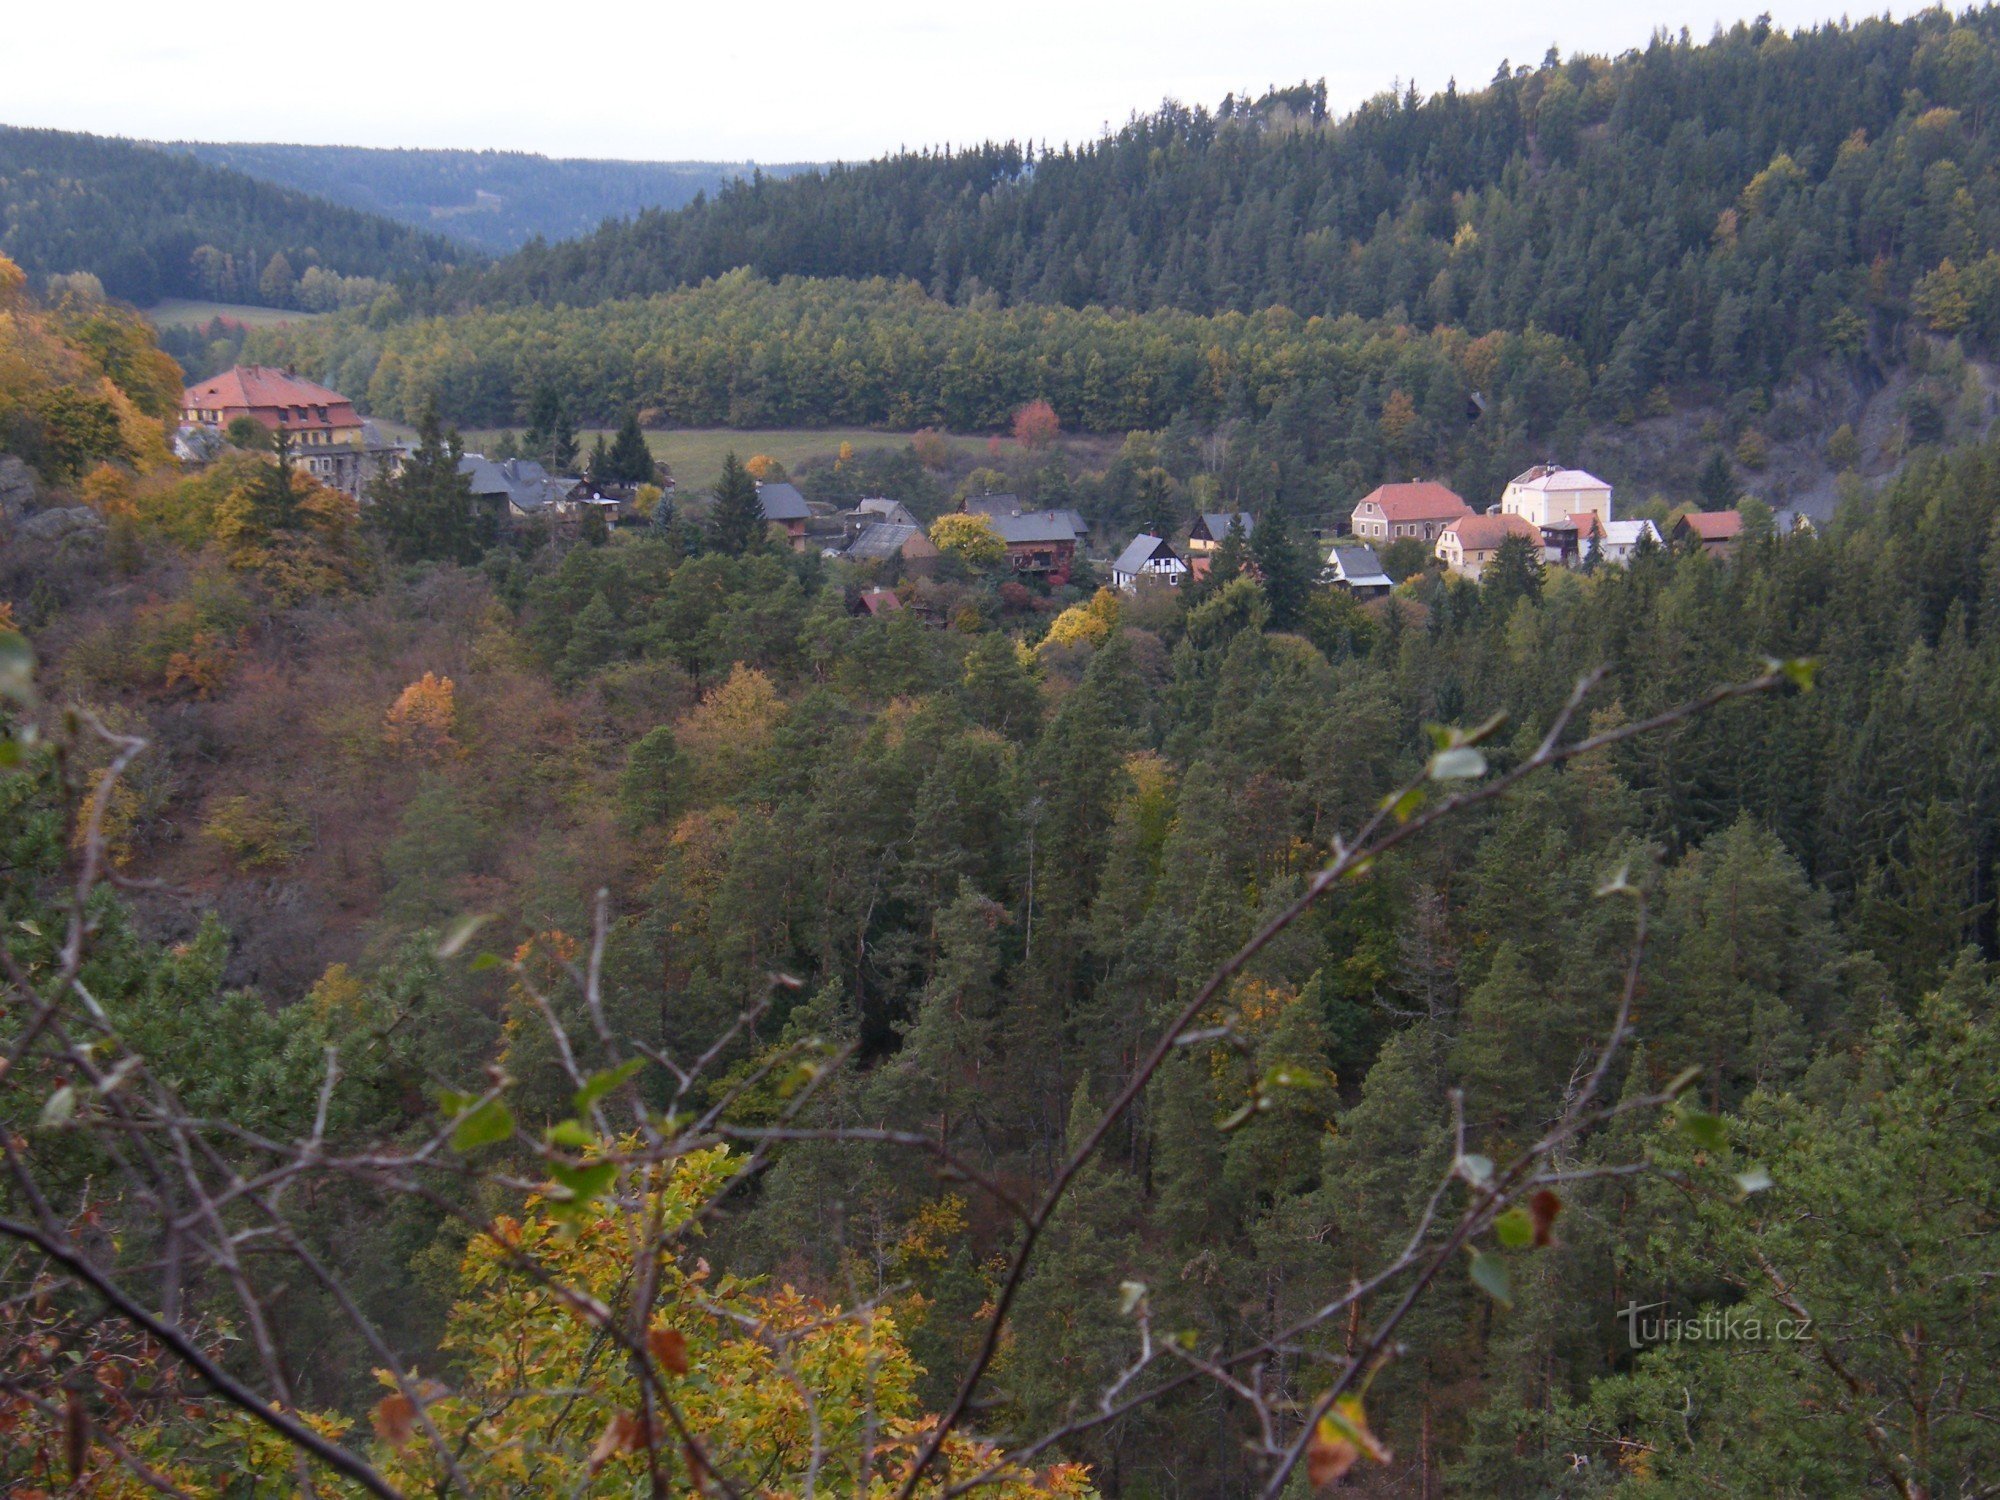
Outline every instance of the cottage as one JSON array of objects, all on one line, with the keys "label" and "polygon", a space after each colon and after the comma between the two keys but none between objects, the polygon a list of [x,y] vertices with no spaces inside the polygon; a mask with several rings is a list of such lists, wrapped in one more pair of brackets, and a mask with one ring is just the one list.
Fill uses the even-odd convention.
[{"label": "cottage", "polygon": [[1176,586],[1189,571],[1188,565],[1166,539],[1143,533],[1135,538],[1112,565],[1112,580],[1115,587],[1128,591],[1135,590],[1141,578],[1163,579],[1169,587]]},{"label": "cottage", "polygon": [[1634,554],[1644,546],[1663,547],[1663,540],[1651,520],[1602,521],[1590,511],[1573,518],[1577,540],[1576,563],[1581,566],[1592,561],[1628,566]]},{"label": "cottage", "polygon": [[1522,538],[1538,551],[1544,546],[1540,529],[1515,513],[1461,516],[1440,531],[1434,554],[1455,574],[1476,581],[1497,554],[1503,542],[1510,536]]},{"label": "cottage", "polygon": [[863,591],[857,599],[856,611],[871,617],[879,618],[899,611],[903,608],[901,598],[891,590],[878,587]]},{"label": "cottage", "polygon": [[539,461],[517,458],[496,462],[477,454],[464,454],[458,462],[458,472],[467,477],[473,496],[483,509],[504,525],[532,518],[564,516],[576,508],[570,503],[587,491],[580,481],[551,475]]},{"label": "cottage", "polygon": [[1542,464],[1520,473],[1506,486],[1501,503],[1502,514],[1517,515],[1536,527],[1547,526],[1588,512],[1604,522],[1612,521],[1611,486],[1585,471]]},{"label": "cottage", "polygon": [[1691,512],[1683,515],[1674,523],[1673,536],[1677,545],[1691,550],[1696,549],[1712,555],[1726,555],[1734,550],[1742,535],[1743,519],[1739,510],[1731,509],[1711,512]]},{"label": "cottage", "polygon": [[900,502],[882,497],[862,498],[850,513],[861,525],[881,523],[905,525],[921,525],[916,515]]},{"label": "cottage", "polygon": [[1204,556],[1217,549],[1232,530],[1239,532],[1243,541],[1249,541],[1254,528],[1254,518],[1245,512],[1203,513],[1197,517],[1190,531],[1188,542],[1190,561],[1195,557]]},{"label": "cottage", "polygon": [[801,493],[787,481],[759,482],[757,487],[758,497],[766,522],[783,532],[793,551],[804,551],[806,546],[806,524],[813,514]]},{"label": "cottage", "polygon": [[999,534],[1007,549],[1010,565],[1017,574],[1044,577],[1057,586],[1067,582],[1072,568],[1081,535],[1080,520],[1073,511],[1049,510],[1023,514],[987,515],[988,521]]},{"label": "cottage", "polygon": [[918,573],[929,572],[941,554],[919,525],[911,524],[877,523],[868,526],[838,555],[847,561],[857,563],[884,563],[900,558],[909,572]]},{"label": "cottage", "polygon": [[1327,554],[1324,580],[1334,586],[1343,588],[1358,598],[1371,598],[1387,594],[1394,589],[1394,582],[1386,574],[1374,549],[1367,546],[1351,544],[1335,544]]},{"label": "cottage", "polygon": [[1356,504],[1351,519],[1352,534],[1364,541],[1385,544],[1407,537],[1429,544],[1436,542],[1446,524],[1473,513],[1463,499],[1444,485],[1433,481],[1383,484]]}]

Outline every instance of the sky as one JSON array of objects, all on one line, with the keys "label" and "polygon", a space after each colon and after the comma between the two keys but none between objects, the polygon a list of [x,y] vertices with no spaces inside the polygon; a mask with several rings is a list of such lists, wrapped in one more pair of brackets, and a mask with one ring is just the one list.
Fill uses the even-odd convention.
[{"label": "sky", "polygon": [[1744,0],[1744,10],[1719,9],[1715,0],[1416,0],[1015,0],[1001,7],[936,0],[740,0],[479,0],[338,0],[334,4],[190,13],[145,0],[89,0],[87,19],[52,0],[10,0],[0,121],[150,138],[509,149],[630,159],[795,161],[869,158],[897,148],[992,139],[1083,141],[1168,98],[1212,105],[1225,94],[1324,77],[1341,111],[1403,80],[1427,91],[1486,83],[1502,60],[1535,64],[1553,43],[1566,55],[1642,47],[1657,26],[1705,39],[1715,27],[1767,9],[1781,26],[1807,26],[1839,15],[1823,0]]}]

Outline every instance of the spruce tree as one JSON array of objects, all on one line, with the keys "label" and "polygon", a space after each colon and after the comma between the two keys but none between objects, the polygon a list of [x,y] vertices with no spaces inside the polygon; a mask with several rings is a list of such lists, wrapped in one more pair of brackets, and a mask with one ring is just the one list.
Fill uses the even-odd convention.
[{"label": "spruce tree", "polygon": [[1726,510],[1734,505],[1740,492],[1727,456],[1719,448],[1713,451],[1701,470],[1697,480],[1697,490],[1701,498],[1702,508],[1706,511]]},{"label": "spruce tree", "polygon": [[1313,584],[1315,568],[1306,549],[1295,541],[1283,510],[1275,505],[1268,507],[1253,535],[1250,550],[1263,579],[1264,593],[1270,609],[1270,628],[1288,632],[1300,625]]},{"label": "spruce tree", "polygon": [[657,468],[638,421],[637,413],[629,411],[609,450],[607,473],[613,482],[630,485],[654,482]]},{"label": "spruce tree", "polygon": [[437,561],[467,564],[477,559],[486,525],[478,514],[469,476],[459,471],[464,449],[457,433],[443,430],[434,403],[427,403],[418,423],[418,444],[405,460],[399,472],[375,485],[366,518],[391,556],[401,561]]},{"label": "spruce tree", "polygon": [[750,551],[765,537],[766,525],[755,482],[732,450],[726,455],[722,474],[715,488],[711,524],[716,550],[732,556],[740,556]]}]

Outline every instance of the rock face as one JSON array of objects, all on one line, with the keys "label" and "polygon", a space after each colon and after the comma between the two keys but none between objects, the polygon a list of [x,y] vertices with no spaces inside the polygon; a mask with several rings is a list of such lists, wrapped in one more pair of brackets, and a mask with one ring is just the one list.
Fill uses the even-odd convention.
[{"label": "rock face", "polygon": [[39,490],[32,470],[20,458],[9,455],[0,455],[0,519],[17,517],[33,503]]},{"label": "rock face", "polygon": [[104,532],[105,524],[100,514],[86,505],[45,510],[20,520],[17,525],[17,534],[24,539],[45,542],[60,542],[74,537],[95,536]]}]

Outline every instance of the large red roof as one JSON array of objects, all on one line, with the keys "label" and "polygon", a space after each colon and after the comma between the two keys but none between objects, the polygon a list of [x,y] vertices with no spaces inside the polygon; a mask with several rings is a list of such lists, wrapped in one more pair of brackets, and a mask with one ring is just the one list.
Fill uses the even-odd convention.
[{"label": "large red roof", "polygon": [[326,407],[328,426],[360,426],[360,419],[353,413],[350,399],[322,385],[270,367],[238,366],[185,389],[182,406],[194,409],[244,409],[312,407]]},{"label": "large red roof", "polygon": [[1415,481],[1382,485],[1363,498],[1360,504],[1376,503],[1387,520],[1394,522],[1445,520],[1472,513],[1470,508],[1462,498],[1443,484],[1433,481]]}]

